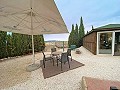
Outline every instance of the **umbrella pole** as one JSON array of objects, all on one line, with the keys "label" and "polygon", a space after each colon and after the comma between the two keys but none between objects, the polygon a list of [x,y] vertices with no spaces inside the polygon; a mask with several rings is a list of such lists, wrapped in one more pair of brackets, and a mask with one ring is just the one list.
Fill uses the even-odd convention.
[{"label": "umbrella pole", "polygon": [[[31,30],[33,33],[33,13],[32,4],[32,0],[30,1],[31,13]],[[33,55],[32,60],[33,60],[33,64],[35,64],[35,60],[34,49],[34,43],[33,34],[32,37],[32,51]]]},{"label": "umbrella pole", "polygon": [[32,51],[33,55],[32,60],[33,60],[33,64],[35,64],[35,59],[34,48],[34,43],[33,34],[32,37]]},{"label": "umbrella pole", "polygon": [[[34,43],[33,34],[32,36],[32,51],[33,55],[32,60],[33,60],[33,64],[28,66],[26,69],[28,71],[33,71],[41,67],[40,66],[39,64],[35,64],[35,60],[34,47]],[[31,30],[33,33],[33,15],[32,10],[33,12],[32,7],[32,0],[31,1]]]}]

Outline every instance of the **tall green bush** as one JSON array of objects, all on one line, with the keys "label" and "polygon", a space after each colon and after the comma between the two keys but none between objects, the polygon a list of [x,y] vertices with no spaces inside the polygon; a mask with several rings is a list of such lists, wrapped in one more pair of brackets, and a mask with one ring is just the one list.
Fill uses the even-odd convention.
[{"label": "tall green bush", "polygon": [[7,57],[7,52],[6,47],[7,49],[6,44],[6,37],[7,33],[2,31],[0,31],[0,58],[4,58]]},{"label": "tall green bush", "polygon": [[[31,35],[17,34],[18,33],[7,34],[7,32],[0,31],[0,43],[1,41],[0,46],[0,59],[2,58],[11,57],[25,55],[29,53],[32,53],[32,37]],[[45,44],[43,35],[35,35],[34,38],[34,42],[35,48],[34,46],[35,52],[38,52],[45,48]]]}]

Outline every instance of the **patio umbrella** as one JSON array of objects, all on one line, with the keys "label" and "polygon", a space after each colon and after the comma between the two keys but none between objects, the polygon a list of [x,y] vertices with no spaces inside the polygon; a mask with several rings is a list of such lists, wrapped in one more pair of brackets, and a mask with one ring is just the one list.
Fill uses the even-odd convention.
[{"label": "patio umbrella", "polygon": [[3,31],[18,33],[32,35],[32,40],[33,58],[33,64],[35,64],[34,55],[34,46],[33,35],[48,34],[53,34],[68,33],[66,26],[55,4],[54,0],[9,0],[0,0],[0,30]]}]

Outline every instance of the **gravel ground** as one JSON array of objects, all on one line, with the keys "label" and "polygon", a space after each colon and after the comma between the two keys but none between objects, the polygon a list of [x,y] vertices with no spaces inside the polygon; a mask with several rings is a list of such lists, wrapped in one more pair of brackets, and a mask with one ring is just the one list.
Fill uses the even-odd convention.
[{"label": "gravel ground", "polygon": [[[81,90],[81,82],[82,76],[91,77],[107,80],[120,81],[120,56],[113,56],[109,55],[99,56],[91,54],[89,51],[82,47],[80,48],[81,54],[75,54],[75,51],[72,51],[72,55],[73,59],[74,59],[86,65],[76,69],[68,71],[52,77],[50,78],[44,79],[43,76],[42,69],[40,68],[37,70],[31,72],[27,72],[25,67],[32,63],[32,59],[31,61],[32,55],[30,55],[22,57],[10,59],[2,62],[0,62],[0,90]],[[38,53],[34,56],[36,56],[36,63],[39,63],[39,60],[42,60],[42,54],[40,53]]]}]

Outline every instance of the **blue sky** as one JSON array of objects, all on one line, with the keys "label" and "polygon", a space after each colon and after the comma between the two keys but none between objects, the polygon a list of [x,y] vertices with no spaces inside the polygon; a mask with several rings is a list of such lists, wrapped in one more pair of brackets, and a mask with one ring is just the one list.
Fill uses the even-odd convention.
[{"label": "blue sky", "polygon": [[[103,25],[116,23],[120,24],[120,0],[55,0],[55,2],[62,17],[67,27],[69,32],[71,32],[71,26],[72,24],[76,24],[76,22],[79,26],[80,22],[80,18],[82,15],[84,24],[85,30],[85,32],[92,30],[91,29],[92,24],[94,27],[95,28]],[[44,35],[46,41],[47,40],[66,40],[64,41],[68,40],[68,38],[69,34],[58,34],[56,35]]]}]

